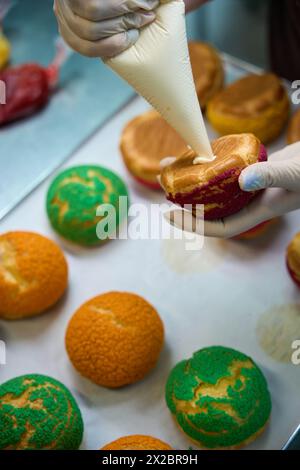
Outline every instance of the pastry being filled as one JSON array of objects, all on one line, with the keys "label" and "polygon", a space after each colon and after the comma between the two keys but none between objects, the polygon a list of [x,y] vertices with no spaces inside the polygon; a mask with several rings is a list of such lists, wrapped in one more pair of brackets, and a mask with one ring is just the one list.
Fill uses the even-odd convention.
[{"label": "pastry being filled", "polygon": [[248,204],[257,196],[260,192],[245,192],[241,190],[239,183],[239,177],[242,171],[250,165],[267,160],[267,153],[265,148],[253,134],[239,134],[222,137],[212,142],[212,149],[216,157],[213,161],[201,164],[193,164],[196,155],[193,151],[189,150],[180,157],[173,163],[162,170],[161,177],[161,183],[169,200],[181,206],[188,205],[193,205],[196,211],[196,205],[204,205],[204,216],[206,220],[213,220],[230,216],[244,208]]},{"label": "pastry being filled", "polygon": [[207,107],[207,117],[212,126],[219,134],[224,135],[245,132],[254,134],[265,144],[271,142],[279,136],[285,125],[288,119],[290,107],[289,98],[287,92],[279,78],[273,74],[264,74],[262,75],[253,75],[247,76],[235,82],[216,95],[209,103]]}]

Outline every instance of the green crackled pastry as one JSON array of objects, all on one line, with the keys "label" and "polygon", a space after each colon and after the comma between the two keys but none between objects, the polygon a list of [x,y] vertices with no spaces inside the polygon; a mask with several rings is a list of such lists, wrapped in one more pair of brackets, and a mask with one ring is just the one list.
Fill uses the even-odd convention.
[{"label": "green crackled pastry", "polygon": [[[115,210],[115,215],[113,223],[108,226],[104,226],[105,238],[109,238],[122,220],[127,216],[127,212],[120,214],[119,196],[123,196],[128,199],[127,188],[121,179],[115,174],[109,170],[99,166],[84,165],[70,168],[64,171],[57,176],[52,183],[48,191],[47,198],[47,211],[52,227],[64,238],[80,245],[95,245],[100,243],[105,240],[99,238],[96,231],[98,223],[104,218],[96,213],[98,207],[104,204],[110,204]],[[103,217],[108,221],[106,212]],[[113,212],[109,213],[114,216]]]},{"label": "green crackled pastry", "polygon": [[196,352],[191,359],[178,363],[171,372],[166,385],[166,397],[167,405],[179,426],[185,434],[201,447],[212,449],[236,449],[248,444],[257,438],[264,430],[269,420],[271,409],[271,398],[264,375],[251,358],[235,350],[223,347],[209,347]]},{"label": "green crackled pastry", "polygon": [[80,411],[73,397],[67,388],[56,380],[46,376],[34,374],[21,376],[8,381],[0,385],[0,450],[77,450],[81,444],[83,433],[83,423]]}]

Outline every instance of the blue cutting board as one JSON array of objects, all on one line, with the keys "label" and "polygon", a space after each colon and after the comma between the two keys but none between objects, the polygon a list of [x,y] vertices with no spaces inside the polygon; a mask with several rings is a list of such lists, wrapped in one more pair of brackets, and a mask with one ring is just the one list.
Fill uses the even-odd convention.
[{"label": "blue cutting board", "polygon": [[[0,130],[0,220],[22,199],[45,178],[73,153],[76,148],[133,96],[133,90],[114,74],[97,59],[88,59],[74,53],[63,69],[59,88],[52,98],[48,106],[39,114]],[[55,51],[54,41],[58,34],[56,21],[52,10],[53,0],[20,0],[5,19],[4,30],[12,44],[12,64],[36,61],[47,66],[53,58]],[[109,166],[109,154],[107,160]]]}]

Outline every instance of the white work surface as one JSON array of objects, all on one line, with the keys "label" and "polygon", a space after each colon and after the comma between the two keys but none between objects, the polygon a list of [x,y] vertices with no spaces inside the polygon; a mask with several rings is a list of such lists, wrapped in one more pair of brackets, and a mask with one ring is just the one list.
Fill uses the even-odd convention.
[{"label": "white work surface", "polygon": [[[290,280],[285,267],[285,249],[293,235],[300,230],[300,212],[290,214],[269,236],[250,242],[206,240],[204,248],[197,252],[184,250],[183,242],[174,240],[116,240],[94,249],[71,248],[58,239],[48,223],[45,208],[45,196],[51,177],[0,223],[0,231],[19,230],[36,231],[58,241],[65,251],[69,265],[70,284],[67,294],[53,310],[37,318],[16,322],[0,322],[0,338],[7,344],[7,365],[0,368],[0,382],[22,374],[39,373],[52,376],[66,384],[74,394],[82,411],[85,428],[82,449],[96,449],[121,436],[138,433],[152,435],[164,440],[177,449],[196,448],[175,426],[164,400],[164,391],[168,373],[178,361],[191,356],[194,351],[210,345],[222,345],[235,348],[251,356],[262,368],[268,381],[273,403],[271,422],[266,432],[249,448],[256,449],[280,449],[300,421],[300,366],[293,365],[289,359],[290,337],[300,339],[300,309],[292,315],[288,306],[286,317],[278,314],[277,308],[299,303],[300,293]],[[109,390],[95,385],[79,376],[70,363],[64,345],[65,328],[72,314],[83,302],[94,296],[111,290],[130,291],[142,295],[156,307],[164,322],[166,334],[165,346],[156,369],[140,383],[118,390]],[[124,168],[118,147],[120,134],[128,120],[147,109],[147,105],[141,98],[136,98],[102,129],[77,151],[64,167],[81,164],[99,164],[112,169],[125,179],[130,191],[131,202],[149,205],[154,202],[165,202],[163,194],[144,189],[133,181]],[[260,346],[257,333],[259,320],[265,324],[260,333],[271,355]],[[285,363],[274,358],[281,355],[288,356]],[[276,147],[285,145],[282,140]]]}]

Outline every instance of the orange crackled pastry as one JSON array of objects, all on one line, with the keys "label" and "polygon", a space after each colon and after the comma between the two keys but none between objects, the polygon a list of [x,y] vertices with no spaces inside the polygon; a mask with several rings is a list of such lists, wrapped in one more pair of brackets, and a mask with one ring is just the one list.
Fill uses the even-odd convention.
[{"label": "orange crackled pastry", "polygon": [[300,289],[300,231],[293,239],[289,245],[287,249],[286,258],[288,270],[293,280]]},{"label": "orange crackled pastry", "polygon": [[265,74],[261,75],[253,75],[247,76],[235,82],[216,95],[209,103],[207,109],[207,118],[217,132],[223,135],[238,133],[253,133],[264,144],[268,143],[277,138],[283,129],[288,119],[290,107],[289,98],[287,92],[280,79],[275,74]]},{"label": "orange crackled pastry", "polygon": [[173,450],[170,446],[164,442],[156,438],[150,436],[138,435],[133,435],[129,436],[126,436],[116,440],[106,445],[99,450],[107,451],[116,450]]},{"label": "orange crackled pastry", "polygon": [[288,144],[292,144],[297,142],[300,141],[300,108],[292,117],[289,124],[287,138]]},{"label": "orange crackled pastry", "polygon": [[164,341],[164,330],[162,322],[157,312],[148,302],[138,295],[124,292],[110,292],[98,296],[83,304],[75,313],[69,323],[66,334],[66,348],[71,361],[78,372],[96,384],[111,388],[118,388],[139,381],[155,367]]},{"label": "orange crackled pastry", "polygon": [[11,320],[34,316],[43,312],[55,304],[61,297],[66,290],[68,279],[68,269],[66,260],[62,251],[54,242],[45,237],[35,233],[27,232],[9,232],[0,236],[0,317]]}]

